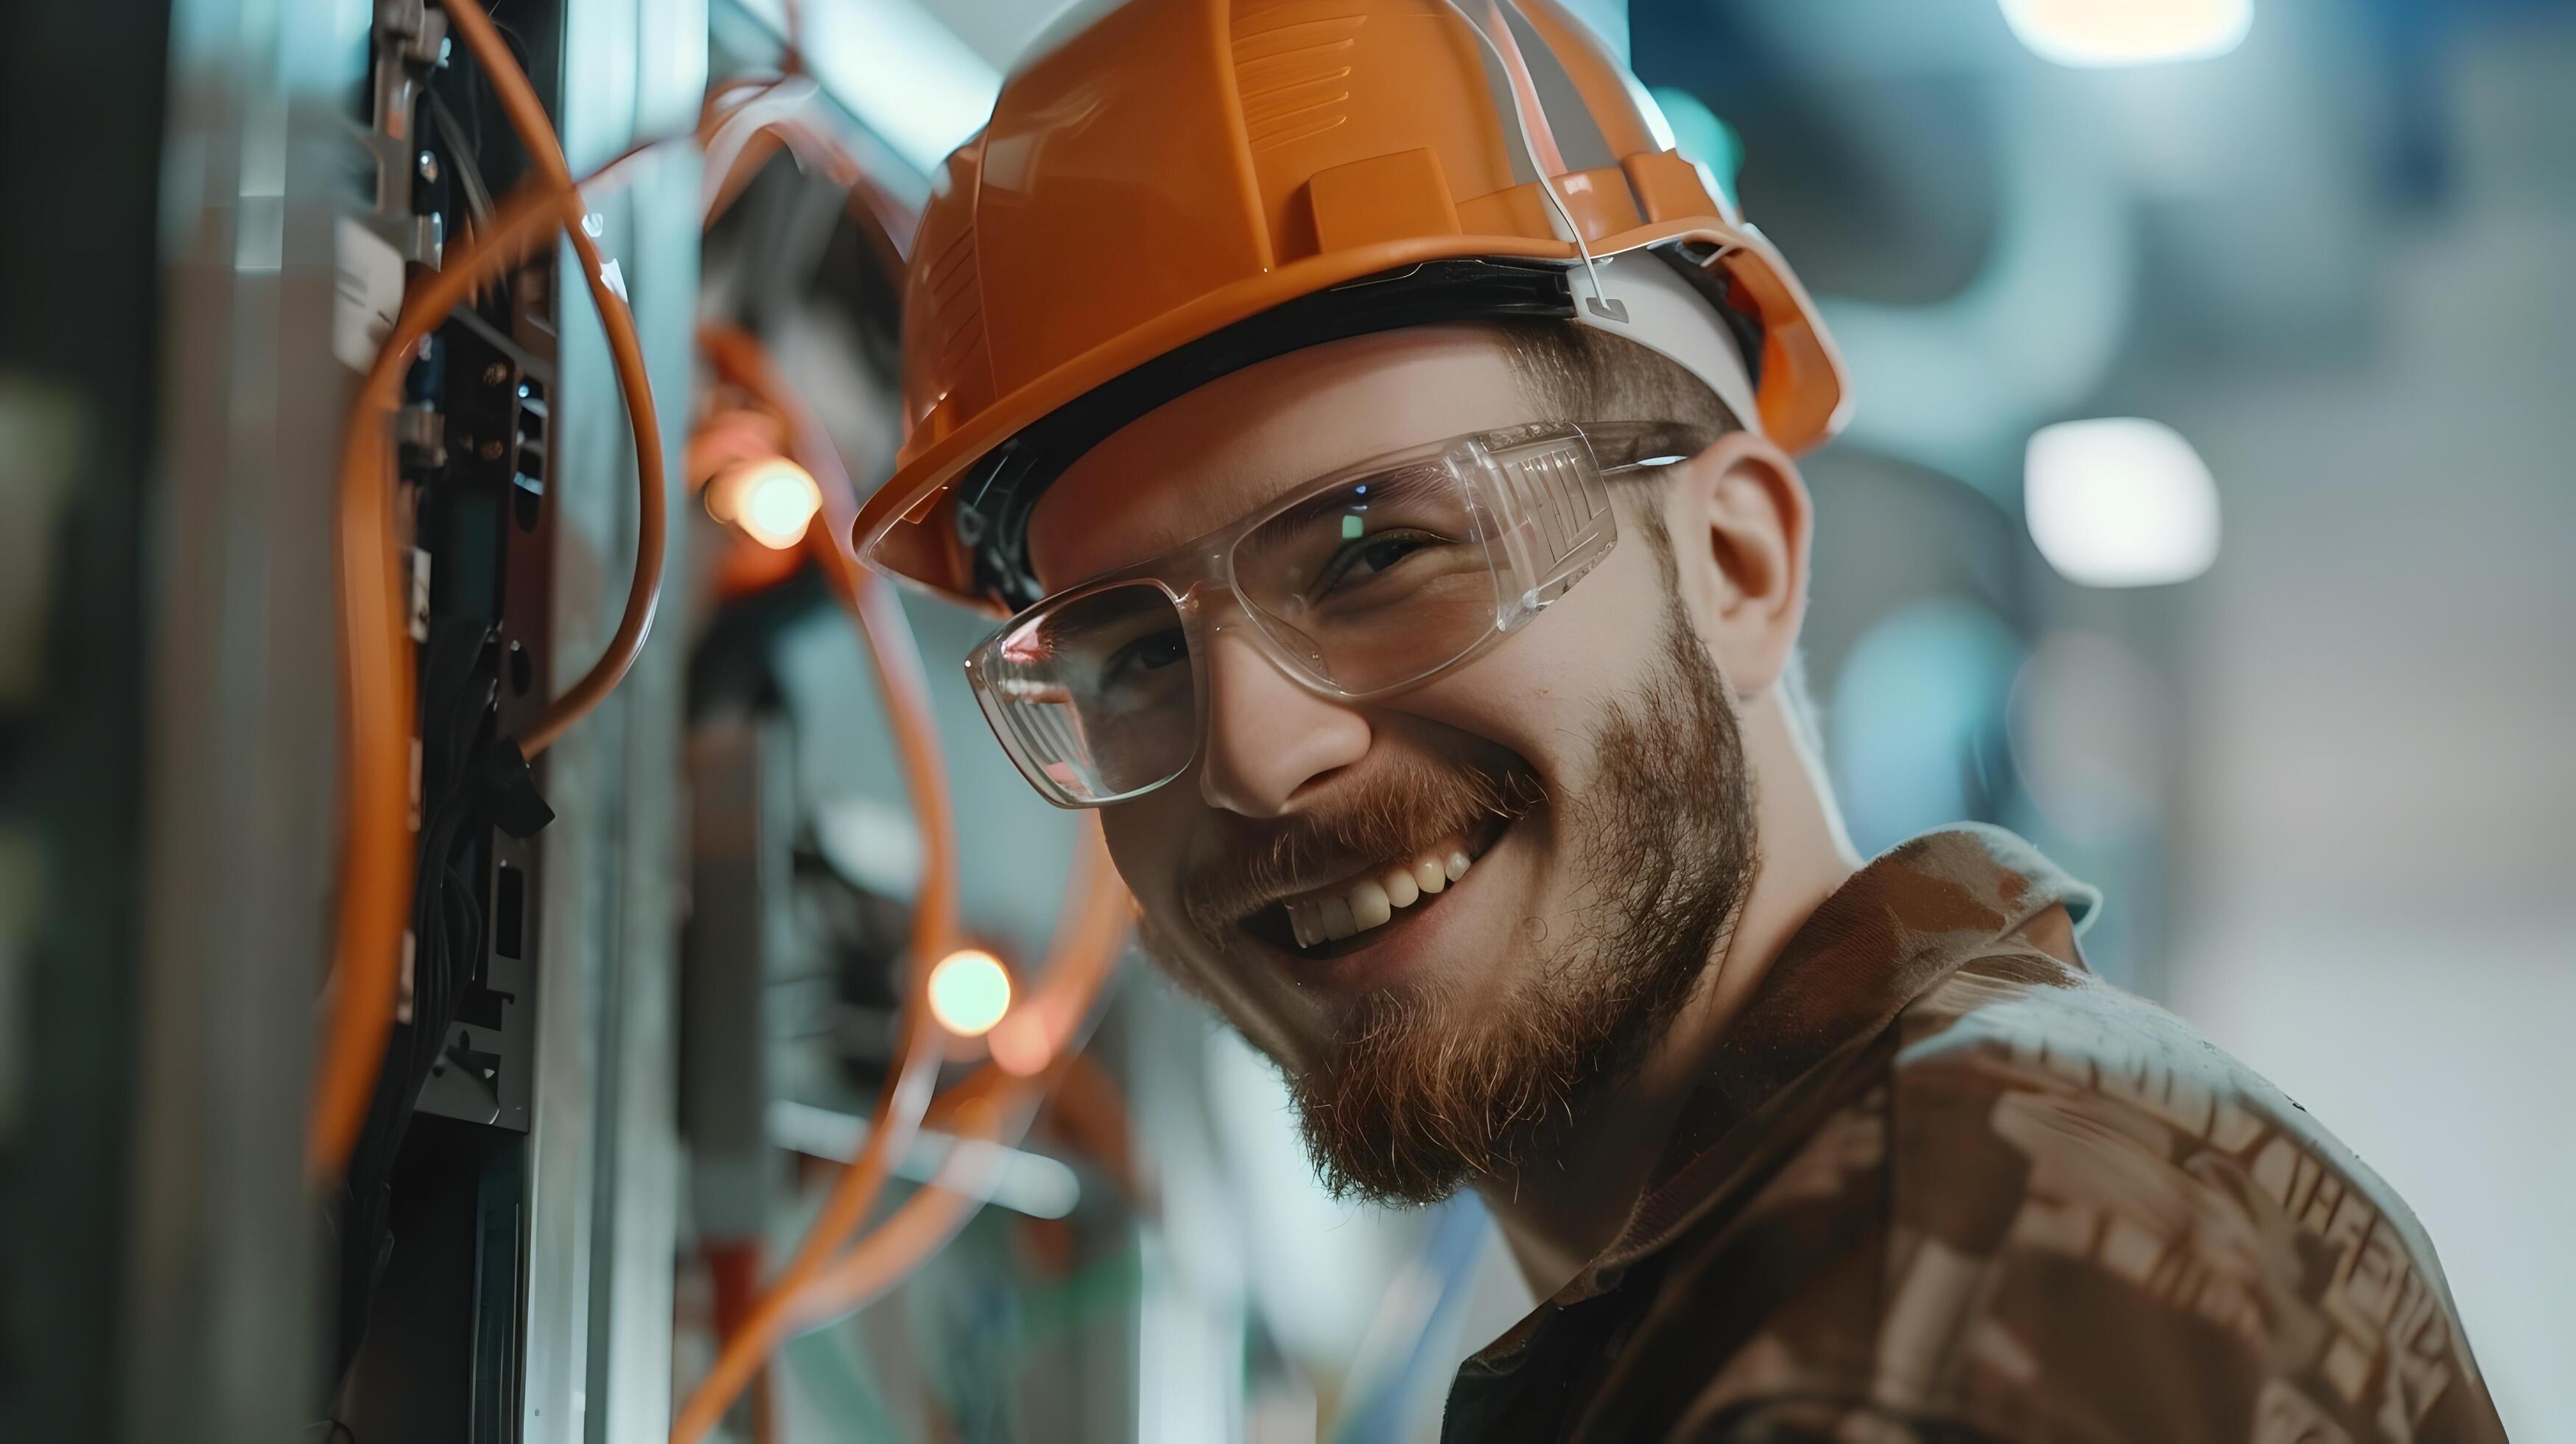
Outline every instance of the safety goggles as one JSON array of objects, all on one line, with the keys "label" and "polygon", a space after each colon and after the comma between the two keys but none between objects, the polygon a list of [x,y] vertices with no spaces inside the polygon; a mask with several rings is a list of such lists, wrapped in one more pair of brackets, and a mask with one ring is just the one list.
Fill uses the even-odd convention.
[{"label": "safety goggles", "polygon": [[1240,625],[1281,672],[1322,696],[1360,703],[1422,684],[1465,662],[1560,598],[1610,551],[1617,537],[1606,477],[1693,454],[1708,439],[1663,423],[1540,424],[1464,436],[1373,459],[1319,479],[1238,521],[1153,559],[1068,589],[1029,607],[970,653],[966,667],[974,692],[1001,744],[1039,793],[1064,808],[1098,807],[1134,798],[1181,776],[1197,758],[1204,732],[1211,642],[1218,631]]}]

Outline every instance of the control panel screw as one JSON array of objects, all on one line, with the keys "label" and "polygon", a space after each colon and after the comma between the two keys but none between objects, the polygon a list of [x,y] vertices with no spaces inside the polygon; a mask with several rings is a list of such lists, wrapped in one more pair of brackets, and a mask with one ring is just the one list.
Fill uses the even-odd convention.
[{"label": "control panel screw", "polygon": [[435,184],[439,178],[440,169],[435,154],[427,150],[418,153],[416,165],[418,176],[423,183]]}]

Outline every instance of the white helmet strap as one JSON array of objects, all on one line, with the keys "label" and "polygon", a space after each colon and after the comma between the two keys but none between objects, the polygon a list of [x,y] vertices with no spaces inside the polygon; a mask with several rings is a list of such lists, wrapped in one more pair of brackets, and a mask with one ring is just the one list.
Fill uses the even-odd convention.
[{"label": "white helmet strap", "polygon": [[[1646,346],[1683,367],[1710,388],[1744,428],[1759,433],[1758,409],[1750,367],[1735,337],[1716,313],[1715,304],[1667,261],[1649,250],[1636,250],[1600,260],[1582,270],[1568,270],[1568,285],[1579,302],[1573,321]],[[1607,278],[1618,287],[1622,301],[1602,301],[1586,290]],[[1616,318],[1605,317],[1605,305],[1619,308]]]},{"label": "white helmet strap", "polygon": [[[1576,287],[1588,322],[1623,325],[1630,319],[1625,304],[1604,289],[1601,268],[1557,188],[1559,162],[1536,86],[1500,7],[1488,0],[1487,8],[1494,18],[1494,29],[1482,24],[1457,0],[1445,0],[1483,44],[1506,78],[1514,127],[1546,201],[1558,225],[1576,248],[1591,281],[1590,288]],[[1519,13],[1514,0],[1501,0],[1501,5]]]}]

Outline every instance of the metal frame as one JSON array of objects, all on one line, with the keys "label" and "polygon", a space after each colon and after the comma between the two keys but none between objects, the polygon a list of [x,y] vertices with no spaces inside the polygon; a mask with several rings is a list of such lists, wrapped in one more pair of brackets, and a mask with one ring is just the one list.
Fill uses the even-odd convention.
[{"label": "metal frame", "polygon": [[163,204],[161,451],[147,530],[156,633],[148,669],[144,942],[123,1364],[126,1438],[216,1444],[292,1439],[315,1414],[317,1217],[302,1158],[316,983],[325,973],[335,852],[334,483],[343,404],[355,379],[333,347],[341,177],[358,142],[341,113],[357,57],[334,46],[343,8],[308,0],[179,0],[172,6]]},{"label": "metal frame", "polygon": [[[553,1444],[662,1440],[668,1431],[674,1254],[681,1175],[674,1098],[676,952],[685,850],[679,806],[684,614],[666,603],[653,641],[615,696],[547,753],[542,784],[559,818],[539,839],[548,888],[538,920],[537,1069],[531,1151],[523,1439]],[[553,688],[568,684],[611,634],[625,595],[636,525],[631,447],[599,322],[568,284],[557,306],[561,345],[554,405],[556,555]],[[582,174],[641,140],[687,132],[705,86],[703,0],[570,0],[564,15],[560,131],[574,171]],[[597,203],[598,241],[626,283],[662,409],[675,511],[692,374],[700,228],[698,162],[691,147],[661,149],[622,193]],[[567,247],[557,274],[580,274]],[[688,575],[675,555],[665,575]]]}]

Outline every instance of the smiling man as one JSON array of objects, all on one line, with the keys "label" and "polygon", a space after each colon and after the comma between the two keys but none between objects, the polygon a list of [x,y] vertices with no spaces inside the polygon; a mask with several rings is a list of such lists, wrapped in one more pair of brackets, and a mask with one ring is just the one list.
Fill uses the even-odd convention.
[{"label": "smiling man", "polygon": [[1096,810],[1159,961],[1281,1066],[1324,1181],[1343,1194],[1406,1204],[1477,1189],[1544,1304],[1461,1370],[1446,1422],[1451,1439],[2489,1440],[2502,1437],[2429,1246],[2401,1202],[2295,1105],[2166,1014],[2091,977],[2076,942],[2098,899],[2005,833],[1961,826],[1862,864],[1843,834],[1798,679],[1812,512],[1792,455],[1829,437],[1845,407],[1840,364],[1788,267],[1677,154],[1631,76],[1546,0],[1134,0],[1060,21],[1007,81],[988,128],[949,160],[915,240],[904,323],[910,429],[898,473],[859,517],[857,543],[877,565],[1010,617],[967,664],[1003,749],[1051,802]]}]

